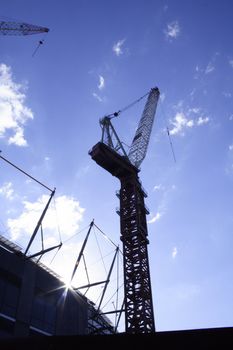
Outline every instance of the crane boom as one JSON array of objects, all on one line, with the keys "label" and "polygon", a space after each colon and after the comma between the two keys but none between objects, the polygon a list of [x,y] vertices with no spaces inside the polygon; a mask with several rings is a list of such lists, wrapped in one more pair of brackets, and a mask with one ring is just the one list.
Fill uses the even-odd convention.
[{"label": "crane boom", "polygon": [[128,157],[131,163],[138,168],[139,168],[142,162],[146,155],[147,150],[151,132],[157,105],[160,93],[158,87],[152,88],[150,92],[141,118],[133,140],[129,150]]},{"label": "crane boom", "polygon": [[30,24],[22,22],[4,21],[0,21],[0,35],[26,35],[42,33],[46,33],[50,30],[48,28]]}]

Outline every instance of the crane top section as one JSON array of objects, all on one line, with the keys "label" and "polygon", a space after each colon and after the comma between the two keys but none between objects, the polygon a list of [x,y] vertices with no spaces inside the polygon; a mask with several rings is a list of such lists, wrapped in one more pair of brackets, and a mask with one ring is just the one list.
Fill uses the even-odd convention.
[{"label": "crane top section", "polygon": [[43,33],[47,33],[49,30],[48,28],[30,24],[22,22],[2,21],[0,21],[0,35],[27,35]]},{"label": "crane top section", "polygon": [[[129,161],[132,165],[138,169],[146,155],[152,129],[155,114],[160,93],[158,87],[153,88],[146,94],[125,108],[119,111],[106,116],[100,120],[100,124],[102,129],[102,137],[101,142],[108,146],[110,148],[115,151]],[[122,112],[141,100],[144,96],[148,96],[140,121],[131,145],[127,154],[122,143],[117,134],[111,122],[111,119],[118,116]]]}]

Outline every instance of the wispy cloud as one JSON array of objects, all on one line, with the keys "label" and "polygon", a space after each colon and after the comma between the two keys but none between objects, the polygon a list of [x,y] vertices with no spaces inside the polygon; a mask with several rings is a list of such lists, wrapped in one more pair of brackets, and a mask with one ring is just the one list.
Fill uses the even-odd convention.
[{"label": "wispy cloud", "polygon": [[200,66],[202,65],[197,64],[194,69],[195,70],[194,79],[197,79],[202,78],[206,75],[208,75],[214,72],[216,69],[217,58],[218,58],[220,54],[219,52],[215,52],[211,57],[209,61],[209,62],[206,63],[205,66]]},{"label": "wispy cloud", "polygon": [[209,62],[207,65],[206,69],[205,70],[205,74],[208,74],[214,71],[215,69],[214,64],[213,66],[213,62]]},{"label": "wispy cloud", "polygon": [[146,222],[149,224],[155,223],[157,221],[161,218],[162,214],[158,212],[156,215],[152,216],[152,218]]},{"label": "wispy cloud", "polygon": [[162,103],[164,101],[166,96],[164,92],[160,94],[160,99]]},{"label": "wispy cloud", "polygon": [[[56,208],[51,206],[47,212],[45,217],[43,221],[43,230],[49,230],[51,236],[57,232],[57,217],[59,217],[59,224],[61,231],[64,235],[69,236],[73,235],[79,228],[79,224],[82,220],[83,214],[85,210],[84,208],[81,208],[80,203],[75,199],[65,195],[63,195],[56,198]],[[7,224],[10,230],[12,239],[15,240],[25,235],[31,235],[40,216],[45,207],[48,200],[48,195],[42,195],[36,202],[23,201],[24,208],[22,213],[18,217],[13,219],[9,218]]]},{"label": "wispy cloud", "polygon": [[208,74],[214,71],[215,70],[215,66],[216,60],[219,55],[219,52],[215,52],[210,60],[207,65],[204,71],[205,74]]},{"label": "wispy cloud", "polygon": [[230,59],[229,62],[230,65],[233,69],[233,59]]},{"label": "wispy cloud", "polygon": [[98,89],[101,90],[105,87],[105,80],[103,76],[99,75],[99,80]]},{"label": "wispy cloud", "polygon": [[[233,174],[233,143],[232,143],[228,145],[227,160],[226,164],[225,171],[228,176],[232,176]],[[233,117],[232,115],[232,119],[233,121]]]},{"label": "wispy cloud", "polygon": [[157,185],[155,185],[153,189],[153,191],[157,191],[162,189],[163,188],[161,184]]},{"label": "wispy cloud", "polygon": [[203,119],[203,117],[199,117],[196,123],[198,126],[205,124],[209,122],[209,118],[208,117],[204,117]]},{"label": "wispy cloud", "polygon": [[193,119],[187,119],[183,112],[177,112],[171,123],[173,126],[171,130],[170,128],[170,133],[171,135],[182,134],[183,136],[184,132],[184,129],[191,128],[194,126],[194,122]]},{"label": "wispy cloud", "polygon": [[29,119],[33,119],[33,114],[30,108],[25,105],[26,94],[24,93],[26,86],[14,82],[12,76],[12,72],[11,67],[4,64],[0,64],[0,113],[1,117],[0,130],[0,138],[4,138],[7,139],[8,144],[13,144],[19,146],[27,146],[27,142],[24,136],[24,127],[26,123]]},{"label": "wispy cloud", "polygon": [[97,93],[93,92],[92,95],[92,96],[98,100],[99,102],[103,102],[103,100]]},{"label": "wispy cloud", "polygon": [[165,215],[168,209],[168,204],[171,197],[171,193],[178,189],[177,188],[175,185],[167,186],[165,186],[161,184],[158,184],[154,186],[153,191],[154,193],[156,191],[158,196],[158,190],[160,199],[159,204],[155,210],[156,214],[155,215],[152,213],[150,214],[150,218],[147,222],[148,224],[152,224],[156,222],[161,219],[161,217]]},{"label": "wispy cloud", "polygon": [[116,43],[114,44],[112,49],[114,53],[118,56],[122,55],[123,53],[123,45],[126,39],[121,39],[123,40],[120,40]]},{"label": "wispy cloud", "polygon": [[194,69],[195,74],[194,75],[194,79],[198,79],[200,71],[200,69],[199,65],[196,65]]},{"label": "wispy cloud", "polygon": [[11,199],[9,200],[13,199],[13,192],[14,194],[13,184],[10,182],[5,182],[1,188],[0,189],[0,195],[4,196],[7,199]]},{"label": "wispy cloud", "polygon": [[179,21],[174,21],[169,23],[168,22],[167,27],[164,32],[165,32],[166,37],[169,39],[176,39],[180,34],[180,26],[178,22]]},{"label": "wispy cloud", "polygon": [[178,252],[177,247],[173,247],[172,252],[172,258],[175,259],[177,255]]},{"label": "wispy cloud", "polygon": [[233,97],[231,96],[233,95],[229,92],[223,91],[222,93],[224,97],[229,98]]},{"label": "wispy cloud", "polygon": [[170,134],[173,135],[184,135],[186,130],[190,129],[196,126],[201,126],[208,123],[210,121],[209,117],[206,117],[203,112],[200,108],[194,107],[196,108],[189,108],[185,114],[183,111],[176,112],[175,116],[170,122],[172,126],[170,129]]}]

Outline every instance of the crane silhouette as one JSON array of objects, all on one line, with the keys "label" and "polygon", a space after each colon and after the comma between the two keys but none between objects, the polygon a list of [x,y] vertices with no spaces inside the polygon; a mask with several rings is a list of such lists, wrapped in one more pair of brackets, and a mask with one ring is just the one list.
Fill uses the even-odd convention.
[{"label": "crane silhouette", "polygon": [[[151,333],[155,331],[155,327],[152,295],[147,245],[149,244],[146,216],[149,212],[145,205],[144,199],[147,195],[143,188],[138,175],[140,166],[146,155],[152,129],[155,114],[160,93],[158,88],[156,87],[151,89],[148,93],[125,108],[116,112],[106,116],[99,121],[102,129],[102,136],[101,141],[94,146],[89,153],[93,160],[102,167],[120,180],[121,186],[118,196],[120,200],[120,209],[117,213],[120,215],[121,239],[123,246],[124,290],[125,322],[126,333]],[[127,153],[112,124],[111,120],[119,115],[125,110],[146,96],[148,96],[140,121],[128,153]]]},{"label": "crane silhouette", "polygon": [[[46,33],[50,32],[48,28],[22,22],[10,21],[0,21],[0,35],[4,35],[5,36],[9,35],[11,36],[22,35],[22,36],[34,34]],[[44,40],[39,40],[38,44],[34,51],[32,55],[32,57],[34,56],[41,45],[43,44]]]},{"label": "crane silhouette", "polygon": [[47,33],[49,30],[48,28],[22,22],[8,21],[0,21],[0,35],[27,35],[43,33]]}]

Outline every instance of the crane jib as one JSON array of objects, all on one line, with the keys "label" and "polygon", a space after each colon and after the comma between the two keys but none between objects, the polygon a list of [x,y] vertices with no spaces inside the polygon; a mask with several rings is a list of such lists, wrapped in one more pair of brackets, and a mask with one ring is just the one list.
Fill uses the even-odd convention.
[{"label": "crane jib", "polygon": [[26,35],[42,33],[48,33],[49,31],[49,29],[48,28],[30,24],[24,22],[22,23],[18,22],[6,21],[0,21],[0,34],[5,35]]},{"label": "crane jib", "polygon": [[133,140],[134,143],[138,138],[142,136],[142,133],[141,132],[136,135],[135,136]]},{"label": "crane jib", "polygon": [[146,154],[152,129],[155,114],[159,96],[160,92],[159,92],[158,88],[153,88],[150,92],[143,112],[137,129],[131,145],[129,150],[128,157],[131,163],[138,168],[141,164]]}]

